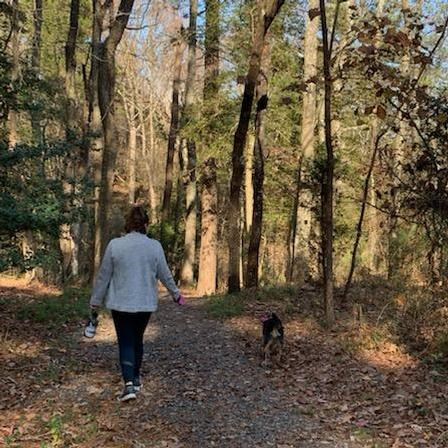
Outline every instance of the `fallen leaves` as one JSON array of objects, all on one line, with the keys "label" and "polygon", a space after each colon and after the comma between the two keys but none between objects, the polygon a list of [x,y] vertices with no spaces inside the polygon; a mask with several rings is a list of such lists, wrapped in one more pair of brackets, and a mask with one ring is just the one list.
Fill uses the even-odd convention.
[{"label": "fallen leaves", "polygon": [[[104,318],[97,340],[80,342],[80,328],[73,327],[49,340],[33,326],[18,328],[17,332],[9,332],[7,344],[2,344],[0,354],[4,369],[0,384],[7,395],[0,398],[0,437],[26,446],[55,440],[62,446],[73,447],[102,446],[110,448],[177,448],[195,446],[225,447],[260,446],[283,448],[303,446],[338,448],[371,446],[392,447],[442,447],[448,444],[448,413],[445,377],[436,370],[428,368],[402,350],[400,346],[389,341],[366,348],[356,344],[357,350],[348,350],[356,335],[349,326],[331,334],[321,330],[314,317],[299,315],[285,321],[287,358],[283,367],[265,370],[259,366],[260,327],[256,316],[267,307],[267,303],[253,303],[246,314],[223,323],[206,319],[199,302],[183,314],[175,313],[170,304],[163,308],[160,317],[153,320],[148,331],[145,384],[141,397],[131,406],[118,405],[115,397],[121,386],[116,361],[116,348],[112,324]],[[133,422],[135,433],[129,438],[129,422]],[[9,327],[17,328],[12,320]]]}]

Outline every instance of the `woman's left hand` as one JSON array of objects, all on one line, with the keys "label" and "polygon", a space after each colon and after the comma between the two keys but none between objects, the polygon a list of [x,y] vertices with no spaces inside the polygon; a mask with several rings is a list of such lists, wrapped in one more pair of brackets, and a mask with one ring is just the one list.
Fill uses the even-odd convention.
[{"label": "woman's left hand", "polygon": [[186,300],[184,296],[181,293],[178,298],[174,300],[176,301],[175,302],[180,306],[182,306],[186,304]]}]

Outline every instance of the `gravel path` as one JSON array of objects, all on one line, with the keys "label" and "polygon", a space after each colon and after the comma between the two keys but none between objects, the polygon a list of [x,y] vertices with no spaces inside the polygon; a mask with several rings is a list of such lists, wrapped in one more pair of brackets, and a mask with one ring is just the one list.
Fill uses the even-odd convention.
[{"label": "gravel path", "polygon": [[[203,300],[192,300],[187,307],[177,308],[166,298],[161,301],[160,310],[152,318],[145,337],[145,355],[143,371],[144,390],[137,403],[129,405],[144,410],[144,422],[160,422],[175,435],[159,446],[206,447],[309,447],[343,447],[356,446],[346,442],[337,440],[331,435],[326,440],[319,430],[319,423],[300,413],[294,402],[294,390],[277,388],[271,379],[277,372],[267,372],[259,365],[255,352],[253,357],[247,355],[241,341],[232,329],[219,321],[209,319],[202,308]],[[102,354],[111,361],[115,359],[115,347],[109,346]],[[108,339],[113,335],[110,321],[102,323],[109,329],[102,328]],[[134,446],[146,446],[143,437]]]},{"label": "gravel path", "polygon": [[253,326],[254,336],[243,335],[230,321],[223,322],[210,319],[204,309],[204,300],[190,300],[188,306],[180,308],[165,296],[157,313],[152,316],[145,337],[145,355],[143,369],[143,390],[136,401],[129,403],[119,403],[116,399],[122,387],[117,357],[117,343],[112,321],[108,315],[102,316],[97,336],[90,341],[82,336],[83,327],[63,326],[52,331],[33,324],[28,328],[9,323],[8,343],[0,351],[0,359],[5,369],[1,381],[7,394],[0,400],[0,440],[15,448],[56,447],[85,448],[95,446],[102,448],[252,448],[325,447],[338,448],[363,446],[354,443],[343,429],[324,425],[317,413],[310,414],[303,405],[303,386],[307,381],[302,371],[288,374],[289,381],[285,381],[282,370],[267,370],[259,365],[257,328]]}]

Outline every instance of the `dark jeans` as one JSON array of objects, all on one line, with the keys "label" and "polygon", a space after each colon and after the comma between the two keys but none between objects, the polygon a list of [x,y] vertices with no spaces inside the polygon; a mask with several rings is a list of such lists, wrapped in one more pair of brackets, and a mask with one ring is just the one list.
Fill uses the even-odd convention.
[{"label": "dark jeans", "polygon": [[132,381],[140,376],[140,372],[143,356],[143,336],[151,314],[150,312],[143,312],[131,313],[112,310],[112,315],[117,335],[119,347],[119,356],[123,379],[126,383]]}]

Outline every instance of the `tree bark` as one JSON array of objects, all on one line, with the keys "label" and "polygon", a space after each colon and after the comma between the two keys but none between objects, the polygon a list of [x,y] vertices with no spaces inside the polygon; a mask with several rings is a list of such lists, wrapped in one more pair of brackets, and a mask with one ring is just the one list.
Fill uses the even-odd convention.
[{"label": "tree bark", "polygon": [[74,138],[78,112],[77,114],[76,95],[75,85],[76,67],[76,46],[79,24],[79,12],[80,4],[79,0],[72,0],[70,8],[70,18],[69,27],[65,49],[65,83],[66,99],[67,103],[66,108],[66,138],[69,140]]},{"label": "tree bark", "polygon": [[[381,222],[380,213],[375,206],[376,202],[375,181],[374,169],[371,174],[370,187],[369,186],[370,203],[372,206],[367,208],[366,213],[366,220],[369,224],[367,247],[368,263],[370,272],[376,275],[380,272],[381,256],[381,235],[382,231],[380,227]],[[376,141],[376,135],[378,134],[379,120],[377,116],[373,114],[370,126],[370,142],[373,143]],[[378,0],[376,8],[376,15],[379,19],[383,14],[385,0]],[[375,151],[373,146],[370,147],[371,152]],[[378,33],[376,38],[377,42],[380,37]]]},{"label": "tree bark", "polygon": [[92,174],[94,186],[94,243],[93,247],[92,280],[96,277],[101,261],[101,229],[99,224],[100,204],[101,168],[104,142],[98,98],[98,80],[100,53],[101,36],[104,25],[104,20],[105,12],[101,4],[96,0],[92,0],[93,4],[93,18],[92,35],[91,62],[88,87],[88,96],[89,108],[87,128],[89,133],[92,137],[92,141],[89,150],[89,159],[88,164]]},{"label": "tree bark", "polygon": [[135,104],[131,103],[129,107],[131,120],[129,128],[128,144],[129,154],[129,201],[132,205],[135,201],[136,172],[136,157],[137,135],[137,131],[135,121]]},{"label": "tree bark", "polygon": [[256,142],[256,138],[251,131],[248,136],[247,141],[245,155],[245,181],[244,185],[245,199],[245,233],[249,235],[252,227],[254,199],[253,168],[254,170],[254,150]]},{"label": "tree bark", "polygon": [[[167,156],[165,172],[165,184],[162,205],[161,236],[163,236],[163,228],[169,220],[171,207],[171,199],[173,184],[173,161],[176,148],[176,144],[179,128],[179,98],[180,90],[183,46],[179,36],[179,40],[176,43],[174,67],[174,75],[172,92],[171,115],[170,127],[169,131]],[[183,32],[180,29],[180,34]]]},{"label": "tree bark", "polygon": [[220,43],[220,0],[207,0],[205,5],[206,11],[205,38],[205,47],[204,62],[205,66],[204,89],[204,100],[211,100],[219,90],[219,82],[218,78],[219,74],[219,63],[220,53],[219,49]]},{"label": "tree bark", "polygon": [[[37,77],[40,73],[41,53],[42,34],[43,14],[43,0],[35,0],[33,15],[33,19],[34,31],[32,44],[31,67]],[[33,141],[37,144],[41,144],[43,140],[41,125],[40,112],[37,110],[31,110],[31,122]]]},{"label": "tree bark", "polygon": [[343,295],[343,301],[346,300],[352,281],[353,276],[356,266],[357,251],[362,234],[362,228],[367,204],[368,194],[369,196],[370,181],[373,171],[379,146],[379,142],[381,137],[378,133],[378,124],[376,121],[374,126],[372,125],[370,132],[371,132],[370,139],[370,146],[372,149],[372,154],[367,174],[365,179],[360,214],[358,222],[355,240],[352,253],[350,268]]},{"label": "tree bark", "polygon": [[241,245],[239,220],[240,214],[240,194],[244,169],[244,164],[242,159],[248,130],[254,97],[255,88],[260,70],[262,53],[266,34],[271,24],[284,2],[284,0],[266,0],[258,2],[257,15],[257,21],[252,46],[248,72],[246,77],[242,103],[240,113],[239,122],[234,137],[232,157],[232,174],[230,188],[229,221],[229,268],[228,289],[229,293],[240,291],[240,262]]},{"label": "tree bark", "polygon": [[206,160],[201,182],[202,188],[201,201],[202,199],[202,226],[200,256],[200,266],[197,290],[198,295],[209,295],[215,293],[216,289],[217,271],[217,245],[218,223],[218,216],[217,212],[218,206],[218,197],[216,173],[216,162],[212,157]]},{"label": "tree bark", "polygon": [[[66,102],[66,118],[65,122],[66,128],[66,137],[67,141],[71,141],[76,137],[76,133],[79,123],[79,117],[76,93],[75,81],[76,73],[76,43],[78,34],[79,22],[79,11],[80,5],[79,0],[71,0],[69,27],[65,49],[65,80]],[[69,256],[71,273],[72,278],[77,279],[79,275],[81,235],[81,231],[82,223],[78,221],[67,226],[67,230],[62,232],[61,237],[65,235],[70,239],[64,246],[70,247],[71,252]],[[81,178],[85,175],[86,169],[86,158],[81,148],[76,148],[76,153],[71,154],[67,163],[67,168],[75,179]],[[77,188],[77,184],[68,188]]]},{"label": "tree bark", "polygon": [[[188,160],[187,158],[186,195],[185,234],[184,247],[184,252],[181,273],[181,282],[183,286],[192,286],[194,282],[194,270],[196,247],[197,197],[196,172],[196,144],[191,138],[187,138],[187,146]],[[198,6],[198,0],[190,0],[190,15],[188,51],[188,65],[185,100],[185,106],[183,114],[183,126],[185,126],[186,122],[193,117],[194,113],[193,109],[194,105],[194,88],[196,73],[197,22]]]},{"label": "tree bark", "polygon": [[[9,42],[10,46],[10,52],[12,61],[11,76],[11,82],[14,89],[16,89],[20,73],[20,61],[19,57],[20,53],[20,44],[19,35],[20,31],[19,26],[19,0],[13,0],[12,3],[11,32],[11,37]],[[8,149],[13,151],[18,142],[18,134],[17,129],[18,113],[14,106],[8,110],[8,129],[9,133],[8,138]]]},{"label": "tree bark", "polygon": [[[301,282],[305,281],[310,275],[311,252],[310,245],[312,221],[313,217],[311,209],[315,199],[312,195],[307,177],[309,176],[308,171],[315,154],[315,130],[317,122],[317,90],[315,82],[307,82],[317,77],[318,38],[319,16],[315,15],[312,19],[308,14],[304,42],[304,80],[307,84],[307,89],[303,94],[300,145],[300,152],[298,160],[296,197],[294,203],[291,231],[289,270],[288,281],[297,280]],[[309,11],[319,9],[319,0],[309,0]]]},{"label": "tree bark", "polygon": [[147,174],[149,194],[149,203],[151,212],[150,215],[150,223],[154,225],[157,221],[157,213],[158,203],[154,180],[154,149],[155,151],[154,138],[153,109],[152,95],[150,92],[149,97],[149,147],[147,146],[147,142],[145,118],[143,108],[139,106],[139,113],[138,111],[141,133],[141,150],[143,159],[145,163]]},{"label": "tree bark", "polygon": [[[152,95],[150,92],[149,99],[150,102],[149,107],[149,114],[148,118],[149,122],[149,156],[151,164],[154,171],[155,159],[155,152],[156,148],[155,143],[154,118],[154,105]],[[158,195],[156,191],[155,180],[153,174],[149,180],[149,190],[151,213],[150,222],[154,225],[157,221],[157,212],[159,204],[159,200]]]},{"label": "tree bark", "polygon": [[257,288],[259,283],[259,258],[260,244],[262,233],[263,207],[264,183],[264,171],[265,137],[264,123],[268,102],[268,83],[265,73],[260,73],[256,89],[257,107],[255,122],[254,168],[253,179],[254,193],[253,214],[248,253],[246,283],[246,288]]},{"label": "tree bark", "polygon": [[334,155],[332,139],[332,90],[331,67],[331,51],[328,39],[328,31],[327,24],[325,0],[320,0],[320,9],[323,46],[324,93],[325,138],[326,156],[325,166],[323,175],[322,196],[322,243],[323,263],[324,285],[324,298],[326,322],[329,327],[333,325],[335,320],[334,311],[333,284],[333,194],[334,168]]},{"label": "tree bark", "polygon": [[[112,201],[114,174],[115,163],[119,147],[115,116],[115,77],[116,73],[115,64],[116,49],[122,37],[128,21],[135,0],[121,0],[118,10],[110,26],[109,34],[104,42],[100,44],[98,74],[98,97],[102,123],[104,139],[104,145],[101,172],[101,185],[99,197],[99,220],[98,222],[101,234],[101,253],[102,255],[110,238],[110,211],[112,207]],[[112,15],[112,10],[111,5],[107,4],[110,9]]]},{"label": "tree bark", "polygon": [[[218,193],[216,160],[212,158],[207,158],[204,165],[201,181],[201,202],[202,206],[201,221],[201,235],[197,292],[200,295],[209,295],[216,292],[217,280],[218,240]],[[203,115],[216,114],[216,97],[219,92],[219,54],[220,32],[220,0],[206,0],[205,46],[204,106]],[[211,144],[212,132],[210,128],[205,145]]]},{"label": "tree bark", "polygon": [[137,140],[137,121],[136,102],[137,102],[135,86],[133,80],[128,79],[127,86],[127,91],[129,92],[129,96],[122,94],[127,122],[128,138],[127,142],[128,148],[128,189],[129,203],[131,204],[135,203],[136,185],[136,162]]}]

